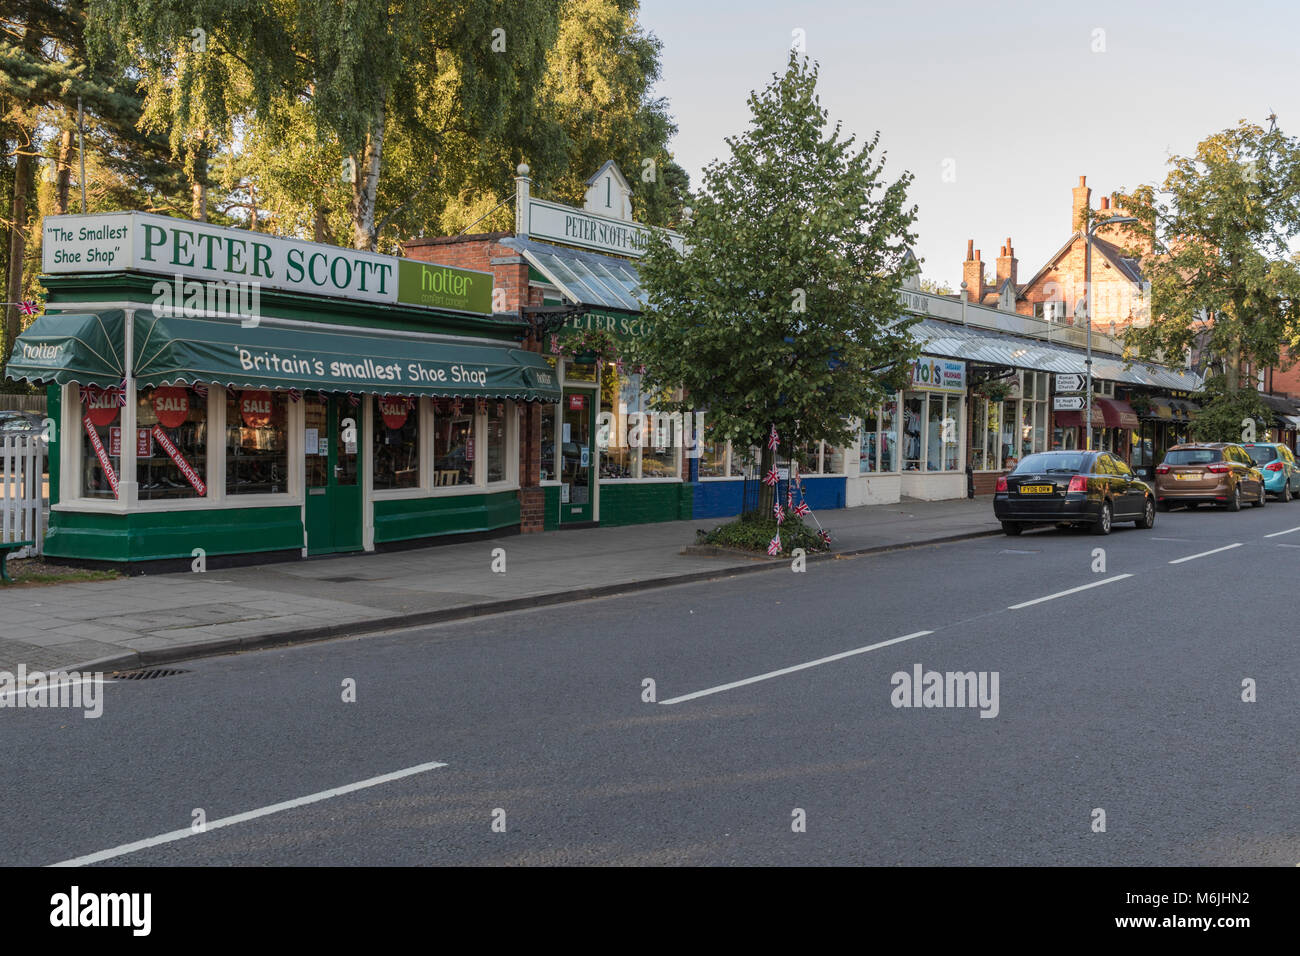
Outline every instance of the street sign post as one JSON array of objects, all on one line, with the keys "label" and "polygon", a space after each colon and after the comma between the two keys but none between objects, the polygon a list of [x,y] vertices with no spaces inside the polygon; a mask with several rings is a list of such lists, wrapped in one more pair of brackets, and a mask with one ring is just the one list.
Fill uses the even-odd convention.
[{"label": "street sign post", "polygon": [[1071,411],[1076,410],[1080,411],[1084,409],[1085,399],[1083,396],[1066,396],[1058,395],[1053,397],[1053,407],[1054,411]]},{"label": "street sign post", "polygon": [[1055,377],[1055,393],[1063,393],[1080,392],[1084,390],[1085,386],[1085,380],[1083,375],[1072,373],[1070,374],[1057,374]]}]

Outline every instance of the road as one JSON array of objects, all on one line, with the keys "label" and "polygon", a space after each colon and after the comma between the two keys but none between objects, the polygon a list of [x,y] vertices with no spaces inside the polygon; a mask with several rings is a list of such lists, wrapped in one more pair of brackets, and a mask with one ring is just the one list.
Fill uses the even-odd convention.
[{"label": "road", "polygon": [[[1300,503],[1258,509],[1162,513],[1149,533],[1126,526],[1105,538],[1050,529],[771,572],[371,637],[196,661],[182,675],[107,685],[100,719],[65,710],[0,710],[0,757],[9,770],[0,786],[7,827],[0,863],[43,864],[74,860],[110,865],[589,864],[1300,864],[1300,660],[1293,597],[1300,575]],[[895,707],[892,674],[923,670],[997,673],[997,708]],[[189,837],[197,810],[214,827]],[[1244,680],[1255,681],[1257,701],[1242,701]],[[655,682],[656,703],[642,700],[647,677]],[[346,680],[355,681],[356,702],[343,702]]]}]

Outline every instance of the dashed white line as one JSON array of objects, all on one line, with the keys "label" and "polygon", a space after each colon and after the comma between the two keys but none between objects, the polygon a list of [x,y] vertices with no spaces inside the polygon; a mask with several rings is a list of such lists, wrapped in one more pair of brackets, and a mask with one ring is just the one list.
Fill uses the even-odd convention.
[{"label": "dashed white line", "polygon": [[671,705],[718,693],[814,667],[928,635],[934,633],[928,629],[918,632],[806,662],[733,682],[709,688],[658,702],[663,705]]},{"label": "dashed white line", "polygon": [[1265,535],[1264,538],[1270,538],[1284,535],[1300,531],[1300,527],[1297,527],[1289,529]]},{"label": "dashed white line", "polygon": [[1234,543],[1226,546],[1172,560],[1167,563],[1172,564],[1178,564],[1240,547],[1243,543]]},{"label": "dashed white line", "polygon": [[1122,580],[1134,576],[1126,573],[1104,579],[1031,600],[1008,606],[1008,610],[1016,610],[1059,598],[1100,586]]},{"label": "dashed white line", "polygon": [[71,867],[87,865],[122,856],[163,844],[195,836],[201,833],[238,824],[272,814],[299,807],[444,767],[445,763],[429,762],[331,789],[206,823],[205,830],[197,832],[189,828],[174,831],[50,865],[57,867]]}]

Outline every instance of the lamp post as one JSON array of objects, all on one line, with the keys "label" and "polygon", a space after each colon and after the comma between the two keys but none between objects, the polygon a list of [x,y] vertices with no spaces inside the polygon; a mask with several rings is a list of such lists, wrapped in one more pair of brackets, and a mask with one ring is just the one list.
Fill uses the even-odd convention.
[{"label": "lamp post", "polygon": [[1091,244],[1095,230],[1103,225],[1123,223],[1135,223],[1139,221],[1134,217],[1116,217],[1098,221],[1085,229],[1085,297],[1086,301],[1085,318],[1087,323],[1086,336],[1086,419],[1086,439],[1085,450],[1092,451],[1092,411],[1093,407],[1092,352],[1091,279]]}]

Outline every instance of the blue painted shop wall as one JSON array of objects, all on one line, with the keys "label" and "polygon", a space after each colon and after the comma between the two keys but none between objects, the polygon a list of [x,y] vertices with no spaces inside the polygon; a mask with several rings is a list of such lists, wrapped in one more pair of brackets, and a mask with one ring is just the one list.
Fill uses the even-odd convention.
[{"label": "blue painted shop wall", "polygon": [[[693,518],[730,517],[740,513],[744,481],[738,479],[730,480],[701,481],[694,483]],[[846,478],[842,476],[805,477],[803,481],[807,503],[814,511],[845,508],[846,498]],[[786,491],[786,482],[779,484],[779,494],[784,498]]]}]

